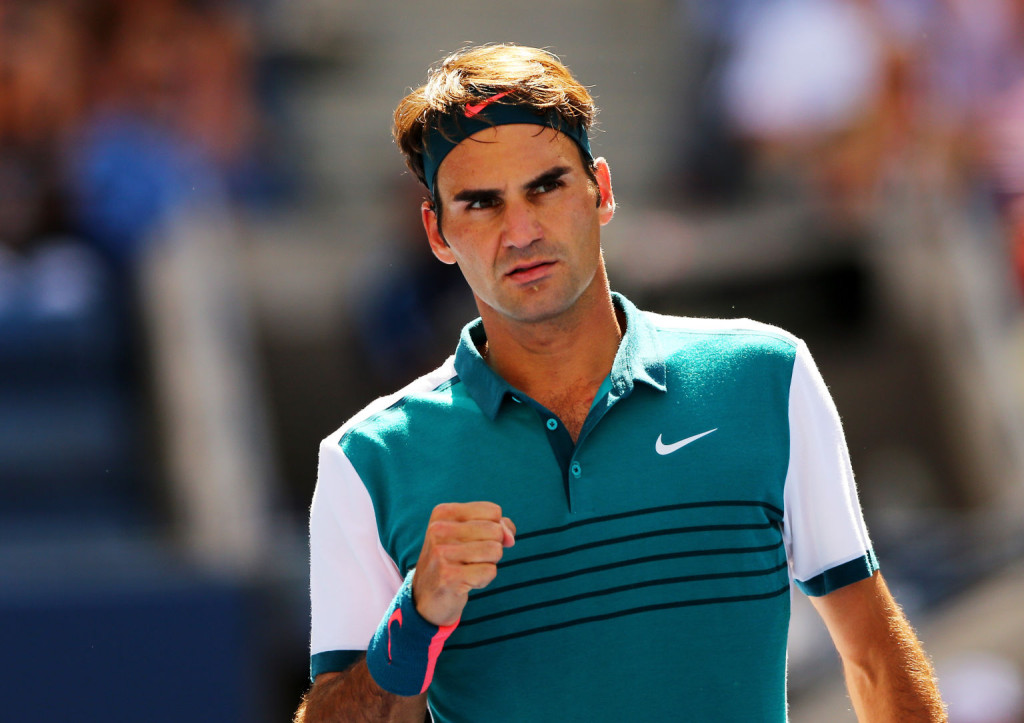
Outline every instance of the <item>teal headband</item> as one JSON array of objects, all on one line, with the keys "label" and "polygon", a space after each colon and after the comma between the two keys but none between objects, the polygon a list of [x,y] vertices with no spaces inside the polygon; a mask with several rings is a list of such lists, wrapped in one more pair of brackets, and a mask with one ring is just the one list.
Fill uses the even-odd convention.
[{"label": "teal headband", "polygon": [[586,129],[582,123],[571,124],[553,109],[541,114],[529,106],[504,104],[494,102],[507,94],[507,90],[477,103],[467,104],[462,113],[451,113],[443,116],[425,132],[423,158],[425,179],[429,190],[433,196],[438,168],[447,155],[462,141],[481,130],[499,125],[516,124],[531,124],[549,127],[564,134],[576,143],[589,161],[594,162]]}]

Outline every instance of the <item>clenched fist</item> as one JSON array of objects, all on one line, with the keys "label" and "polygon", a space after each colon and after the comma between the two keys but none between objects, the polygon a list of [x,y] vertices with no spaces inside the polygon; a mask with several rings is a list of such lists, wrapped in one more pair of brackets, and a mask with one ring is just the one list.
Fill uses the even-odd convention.
[{"label": "clenched fist", "polygon": [[447,503],[436,506],[431,514],[423,545],[413,578],[413,595],[417,611],[430,623],[440,626],[453,624],[458,621],[467,602],[469,590],[485,588],[496,576],[498,563],[502,557],[504,548],[514,545],[515,527],[511,520],[503,516],[500,506],[489,502]]}]

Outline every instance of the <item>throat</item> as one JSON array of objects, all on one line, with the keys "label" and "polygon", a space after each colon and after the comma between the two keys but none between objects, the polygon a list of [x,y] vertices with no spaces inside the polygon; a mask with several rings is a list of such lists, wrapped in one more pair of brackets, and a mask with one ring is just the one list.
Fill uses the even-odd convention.
[{"label": "throat", "polygon": [[557,390],[553,390],[549,393],[534,398],[558,417],[566,428],[575,444],[578,440],[586,419],[592,406],[594,398],[600,387],[600,382],[596,385],[588,383]]}]

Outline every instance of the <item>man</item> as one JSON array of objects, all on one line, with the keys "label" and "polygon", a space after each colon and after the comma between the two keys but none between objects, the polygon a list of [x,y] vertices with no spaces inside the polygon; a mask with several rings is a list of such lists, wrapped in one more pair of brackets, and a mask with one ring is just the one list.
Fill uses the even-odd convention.
[{"label": "man", "polygon": [[646,314],[609,289],[600,247],[601,229],[616,208],[607,162],[591,155],[587,134],[595,112],[590,95],[551,54],[522,46],[483,46],[449,56],[395,111],[395,137],[410,167],[431,193],[421,212],[430,247],[441,262],[458,264],[475,297],[481,318],[465,328],[455,354],[441,368],[365,409],[323,442],[311,517],[312,687],[296,716],[299,721],[423,720],[426,705],[437,721],[786,720],[785,669],[790,574],[814,600],[842,656],[853,703],[863,721],[941,721],[944,713],[927,659],[881,578],[862,520],[838,417],[804,344],[781,330],[752,322],[682,319]]}]

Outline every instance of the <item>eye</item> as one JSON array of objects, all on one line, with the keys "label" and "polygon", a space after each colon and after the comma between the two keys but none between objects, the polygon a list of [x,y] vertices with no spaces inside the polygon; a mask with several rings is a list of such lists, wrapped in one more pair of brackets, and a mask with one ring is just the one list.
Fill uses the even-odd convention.
[{"label": "eye", "polygon": [[533,188],[533,192],[538,195],[548,193],[564,186],[564,182],[560,178],[547,181],[543,181]]},{"label": "eye", "polygon": [[493,197],[485,197],[481,198],[478,198],[467,203],[466,208],[470,210],[481,210],[491,208],[498,204],[498,199]]}]

